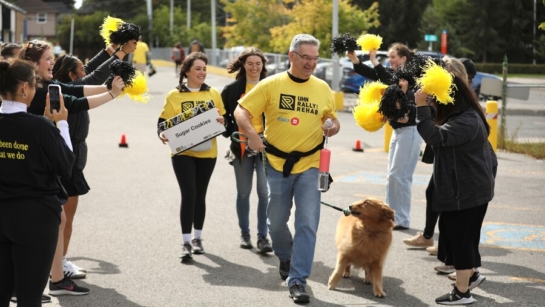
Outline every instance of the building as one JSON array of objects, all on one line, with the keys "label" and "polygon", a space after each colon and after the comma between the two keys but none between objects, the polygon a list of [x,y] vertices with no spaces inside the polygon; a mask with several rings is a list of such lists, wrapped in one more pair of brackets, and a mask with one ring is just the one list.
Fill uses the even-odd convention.
[{"label": "building", "polygon": [[35,39],[41,39],[54,42],[57,36],[56,27],[59,23],[63,15],[70,14],[70,9],[60,2],[45,2],[41,0],[17,0],[15,4],[26,11],[26,27],[25,25],[26,32],[24,33],[25,41]]},{"label": "building", "polygon": [[25,38],[25,25],[26,11],[18,6],[3,0],[0,0],[1,13],[0,18],[1,31],[0,34],[0,40],[3,42],[9,42],[22,43]]}]

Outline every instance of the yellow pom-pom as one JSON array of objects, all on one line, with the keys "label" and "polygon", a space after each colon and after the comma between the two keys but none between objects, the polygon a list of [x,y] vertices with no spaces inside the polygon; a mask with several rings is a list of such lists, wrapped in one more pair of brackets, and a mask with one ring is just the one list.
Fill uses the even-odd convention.
[{"label": "yellow pom-pom", "polygon": [[116,18],[109,16],[107,16],[104,20],[104,21],[100,28],[100,34],[101,36],[104,40],[107,46],[111,44],[110,38],[110,34],[113,32],[117,31],[119,26],[125,22],[122,19]]},{"label": "yellow pom-pom", "polygon": [[367,131],[372,132],[379,130],[383,126],[385,122],[381,114],[377,112],[379,108],[379,101],[373,101],[375,102],[363,103],[359,103],[353,110],[353,114],[357,124],[361,127]]},{"label": "yellow pom-pom", "polygon": [[366,82],[363,87],[360,88],[359,99],[357,100],[361,103],[371,103],[376,101],[380,101],[385,91],[388,86],[384,84],[379,81],[372,82]]},{"label": "yellow pom-pom", "polygon": [[453,99],[451,96],[453,89],[453,76],[447,70],[436,64],[433,60],[429,59],[423,69],[424,72],[422,77],[416,80],[418,85],[426,94],[434,96],[438,102],[445,104],[454,103]]},{"label": "yellow pom-pom", "polygon": [[127,94],[131,100],[139,102],[147,103],[151,96],[149,95],[147,85],[147,81],[145,77],[138,69],[135,73],[135,77],[132,79],[132,83],[130,86],[126,86],[122,92],[122,94]]},{"label": "yellow pom-pom", "polygon": [[382,37],[378,35],[369,34],[365,34],[360,36],[357,40],[357,44],[361,46],[364,53],[371,50],[378,50],[380,46],[382,43]]}]

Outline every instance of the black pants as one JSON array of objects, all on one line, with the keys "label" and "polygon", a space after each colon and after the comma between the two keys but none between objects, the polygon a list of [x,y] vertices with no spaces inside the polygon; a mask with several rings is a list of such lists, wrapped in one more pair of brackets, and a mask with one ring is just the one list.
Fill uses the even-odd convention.
[{"label": "black pants", "polygon": [[192,228],[202,230],[205,218],[206,208],[206,195],[209,182],[216,163],[216,158],[198,158],[182,155],[172,157],[172,164],[179,186],[181,193],[181,203],[180,218],[182,234],[188,234],[192,232]]},{"label": "black pants", "polygon": [[51,268],[57,241],[60,220],[59,215],[50,208],[36,200],[1,201],[0,209],[0,307],[8,307],[12,295],[16,292],[19,307],[41,307],[41,296],[47,283]]},{"label": "black pants", "polygon": [[454,265],[456,270],[463,270],[475,268],[481,266],[481,258],[479,250],[480,235],[483,221],[488,207],[488,203],[475,207],[458,211],[449,211],[441,212],[439,219],[439,232],[438,259],[448,265]]},{"label": "black pants", "polygon": [[426,218],[424,231],[423,233],[425,238],[429,239],[433,237],[439,214],[438,212],[432,210],[433,196],[435,187],[433,180],[433,176],[432,176],[426,190]]}]

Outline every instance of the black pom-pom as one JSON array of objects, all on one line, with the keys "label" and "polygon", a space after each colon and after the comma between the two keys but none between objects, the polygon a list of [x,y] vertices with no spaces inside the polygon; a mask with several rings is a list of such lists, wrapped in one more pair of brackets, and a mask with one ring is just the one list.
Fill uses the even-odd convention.
[{"label": "black pom-pom", "polygon": [[110,40],[113,44],[122,45],[131,40],[138,40],[141,34],[141,30],[140,27],[134,24],[125,22],[119,27],[118,27],[117,31],[110,33]]},{"label": "black pom-pom", "polygon": [[411,75],[415,78],[419,78],[422,76],[423,72],[423,68],[426,64],[426,61],[430,59],[430,57],[426,55],[417,53],[417,54],[412,54],[409,60],[405,65],[405,69],[409,71]]},{"label": "black pom-pom", "polygon": [[354,51],[358,49],[361,49],[357,43],[355,38],[353,37],[348,33],[344,33],[344,34],[337,36],[332,39],[331,46],[331,51],[334,55],[335,53],[340,56],[344,56],[344,54],[348,51]]},{"label": "black pom-pom", "polygon": [[414,77],[413,71],[410,70],[406,68],[398,68],[393,72],[392,81],[393,79],[393,84],[399,84],[399,79],[403,79],[407,80],[409,84],[409,88],[413,88],[416,84],[415,75]]},{"label": "black pom-pom", "polygon": [[[378,111],[384,118],[392,121],[396,121],[405,117],[409,111],[409,102],[407,97],[400,87],[394,84],[389,86],[386,90],[381,100]],[[396,102],[398,102],[400,106],[400,110],[396,106]]]},{"label": "black pom-pom", "polygon": [[110,67],[111,74],[108,78],[105,83],[110,91],[112,84],[113,78],[116,76],[120,76],[124,82],[126,87],[132,85],[132,81],[136,73],[136,69],[130,63],[117,59],[111,63],[109,69]]}]

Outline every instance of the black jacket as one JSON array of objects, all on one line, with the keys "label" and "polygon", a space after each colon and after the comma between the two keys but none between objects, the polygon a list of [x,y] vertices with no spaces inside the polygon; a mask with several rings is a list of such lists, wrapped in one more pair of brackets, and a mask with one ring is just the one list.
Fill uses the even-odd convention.
[{"label": "black jacket", "polygon": [[488,136],[483,121],[476,111],[470,108],[448,118],[444,124],[437,126],[431,116],[430,107],[417,107],[417,129],[425,142],[433,147],[434,153],[434,167],[432,181],[433,179],[435,187],[432,206],[433,211],[457,211],[476,207],[488,203],[494,197],[495,176],[497,165],[497,158],[488,140]]},{"label": "black jacket", "polygon": [[[353,64],[355,72],[368,79],[374,81],[379,81],[387,85],[392,85],[394,81],[392,70],[385,68],[381,63],[373,68],[366,65],[362,63],[361,58],[359,58],[360,62],[357,64]],[[407,123],[399,123],[399,122],[390,120],[389,123],[393,129],[410,126],[416,125],[416,107],[414,101],[414,93],[413,89],[409,89],[406,94],[410,104],[410,111],[408,115],[409,119]]]},{"label": "black jacket", "polygon": [[[224,105],[226,112],[224,116],[225,121],[225,125],[226,131],[221,134],[226,138],[230,138],[233,132],[239,131],[239,129],[234,116],[234,112],[238,105],[238,100],[245,94],[246,90],[246,85],[247,81],[246,77],[242,77],[225,86],[221,94]],[[233,153],[240,161],[241,159],[242,151],[240,143],[235,142],[231,140],[230,148]]]}]

